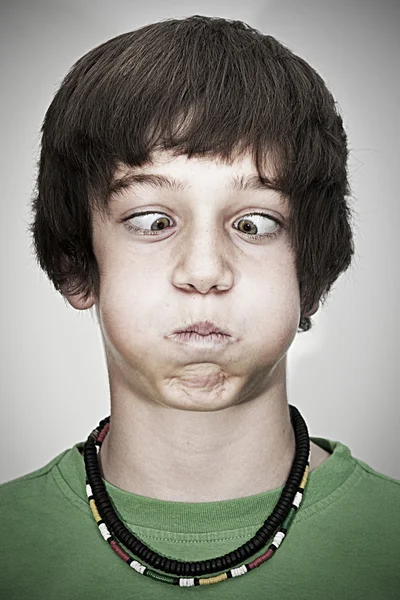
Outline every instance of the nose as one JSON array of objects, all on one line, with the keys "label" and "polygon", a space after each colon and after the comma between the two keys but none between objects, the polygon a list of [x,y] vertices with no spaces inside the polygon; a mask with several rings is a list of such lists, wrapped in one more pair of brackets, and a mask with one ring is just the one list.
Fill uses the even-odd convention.
[{"label": "nose", "polygon": [[177,260],[172,273],[172,283],[177,287],[191,292],[196,291],[202,294],[207,294],[210,290],[225,291],[231,288],[233,284],[234,276],[230,260],[228,246],[224,237],[216,226],[203,227],[200,233],[198,229],[188,232],[179,249]]}]

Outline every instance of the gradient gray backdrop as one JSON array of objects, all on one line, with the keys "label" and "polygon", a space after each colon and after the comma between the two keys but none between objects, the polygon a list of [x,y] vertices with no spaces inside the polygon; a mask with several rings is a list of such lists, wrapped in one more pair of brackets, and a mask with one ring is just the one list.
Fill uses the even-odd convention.
[{"label": "gradient gray backdrop", "polygon": [[267,34],[271,34],[309,62],[322,75],[338,101],[349,137],[351,151],[350,174],[357,217],[355,224],[356,257],[352,269],[339,279],[326,306],[315,315],[313,331],[298,335],[289,353],[289,402],[299,407],[309,426],[310,435],[326,437],[346,443],[354,455],[384,474],[400,479],[399,427],[400,423],[399,378],[399,245],[400,223],[399,198],[400,93],[399,82],[399,2],[386,0],[278,0],[146,1],[110,0],[62,1],[17,1],[1,3],[1,200],[0,204],[1,334],[1,482],[41,467],[56,455],[86,437],[109,410],[107,373],[100,334],[95,320],[65,303],[33,261],[27,229],[39,142],[39,131],[46,110],[68,69],[82,55],[105,40],[145,24],[167,17],[182,17],[197,13],[243,20]]}]

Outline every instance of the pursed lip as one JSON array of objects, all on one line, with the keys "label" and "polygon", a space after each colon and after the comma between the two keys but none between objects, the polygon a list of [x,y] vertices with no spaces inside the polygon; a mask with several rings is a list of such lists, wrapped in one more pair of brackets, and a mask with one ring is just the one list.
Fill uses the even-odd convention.
[{"label": "pursed lip", "polygon": [[205,321],[194,323],[185,327],[179,328],[172,333],[176,334],[186,332],[193,332],[197,333],[201,335],[208,335],[213,333],[217,333],[225,335],[230,336],[230,333],[223,329],[219,327],[210,321]]}]

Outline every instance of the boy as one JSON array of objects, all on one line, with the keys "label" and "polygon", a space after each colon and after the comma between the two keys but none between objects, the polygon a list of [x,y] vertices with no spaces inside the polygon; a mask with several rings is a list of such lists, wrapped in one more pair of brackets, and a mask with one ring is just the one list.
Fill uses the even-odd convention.
[{"label": "boy", "polygon": [[41,469],[1,486],[3,591],[6,598],[174,598],[186,594],[223,598],[399,598],[400,589],[398,569],[400,482],[379,473],[352,456],[346,445],[321,438],[311,438],[300,412],[288,402],[286,387],[286,354],[298,330],[307,331],[315,313],[339,275],[349,267],[354,252],[348,203],[347,139],[332,96],[315,70],[277,41],[237,21],[195,16],[152,24],[108,41],[81,58],[66,76],[45,116],[32,232],[37,260],[62,296],[77,310],[95,310],[105,349],[110,386],[111,418],[102,420],[85,441],[66,450]]}]

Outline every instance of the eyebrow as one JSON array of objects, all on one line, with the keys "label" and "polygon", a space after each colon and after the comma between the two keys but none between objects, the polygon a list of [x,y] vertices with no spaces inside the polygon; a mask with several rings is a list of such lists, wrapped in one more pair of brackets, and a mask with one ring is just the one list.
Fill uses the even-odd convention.
[{"label": "eyebrow", "polygon": [[[108,195],[110,199],[118,195],[123,190],[131,190],[142,187],[151,187],[157,189],[165,189],[171,191],[187,192],[190,188],[189,182],[178,180],[169,176],[158,174],[142,173],[140,174],[127,174],[118,179],[114,180],[109,186]],[[227,190],[236,192],[243,191],[255,191],[259,190],[263,191],[270,190],[280,191],[279,185],[265,178],[255,175],[240,176],[234,176],[229,182]]]}]

